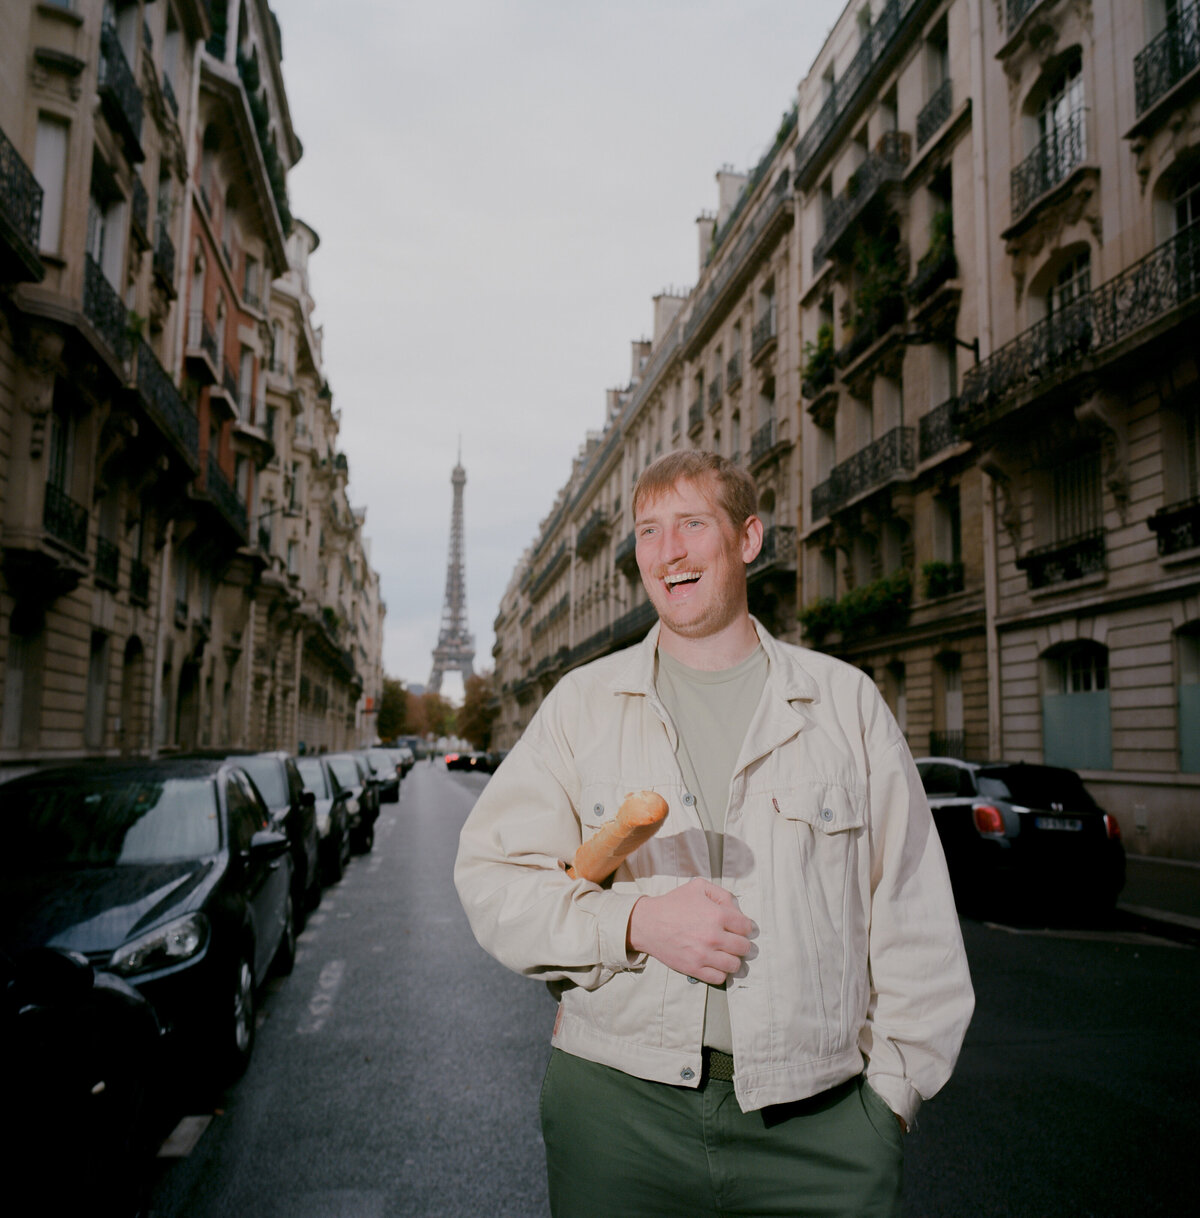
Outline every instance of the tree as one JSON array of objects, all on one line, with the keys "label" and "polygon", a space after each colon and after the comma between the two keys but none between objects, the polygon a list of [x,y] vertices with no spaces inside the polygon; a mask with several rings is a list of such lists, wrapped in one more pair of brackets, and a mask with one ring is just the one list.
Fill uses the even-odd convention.
[{"label": "tree", "polygon": [[492,729],[498,710],[495,699],[491,672],[474,674],[465,681],[463,703],[458,713],[458,727],[461,734],[478,750],[486,751],[490,745]]},{"label": "tree", "polygon": [[390,741],[408,730],[409,718],[408,714],[409,700],[402,681],[385,677],[377,716],[377,733],[381,740]]},{"label": "tree", "polygon": [[437,692],[427,691],[421,696],[422,710],[427,732],[436,737],[455,735],[455,711],[452,705]]}]

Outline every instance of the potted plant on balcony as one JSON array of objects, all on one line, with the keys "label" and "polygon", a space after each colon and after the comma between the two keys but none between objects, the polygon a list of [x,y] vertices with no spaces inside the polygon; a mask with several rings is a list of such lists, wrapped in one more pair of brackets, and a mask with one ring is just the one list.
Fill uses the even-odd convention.
[{"label": "potted plant on balcony", "polygon": [[924,299],[943,283],[957,274],[957,267],[953,241],[953,216],[950,207],[945,207],[934,213],[930,222],[930,245],[918,263],[916,273],[907,291],[908,299],[914,303]]},{"label": "potted plant on balcony", "polygon": [[926,599],[937,599],[962,591],[964,580],[963,564],[959,562],[931,561],[923,564],[921,569]]},{"label": "potted plant on balcony", "polygon": [[853,263],[858,285],[849,309],[849,323],[853,330],[852,337],[839,353],[838,361],[843,367],[851,362],[887,330],[902,320],[904,308],[904,288],[905,272],[896,225],[890,225],[880,233],[860,233],[855,242]]},{"label": "potted plant on balcony", "polygon": [[829,323],[822,323],[817,330],[816,342],[810,341],[805,342],[803,352],[805,361],[802,373],[802,394],[808,398],[815,398],[834,380],[835,360],[833,329]]}]

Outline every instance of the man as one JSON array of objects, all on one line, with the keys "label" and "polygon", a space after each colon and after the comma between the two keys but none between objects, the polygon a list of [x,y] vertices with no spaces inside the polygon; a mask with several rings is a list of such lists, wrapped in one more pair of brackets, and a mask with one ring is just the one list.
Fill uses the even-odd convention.
[{"label": "man", "polygon": [[[660,622],[642,643],[569,673],[559,682],[478,800],[462,831],[455,877],[460,896],[480,943],[507,966],[548,983],[560,1002],[540,1105],[555,1218],[740,1214],[868,1216],[898,1214],[904,1130],[953,1068],[973,1007],[973,995],[941,847],[904,738],[871,681],[851,665],[774,640],[748,613],[746,571],[763,543],[754,485],[744,472],[716,454],[679,450],[646,468],[633,495],[637,565]],[[563,868],[581,842],[615,814],[626,792],[655,789],[670,805],[666,823],[602,885],[571,878]]]}]

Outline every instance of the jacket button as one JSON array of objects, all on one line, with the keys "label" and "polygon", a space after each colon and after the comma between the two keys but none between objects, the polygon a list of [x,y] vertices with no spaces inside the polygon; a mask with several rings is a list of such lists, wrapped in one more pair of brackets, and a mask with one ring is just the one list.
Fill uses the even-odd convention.
[{"label": "jacket button", "polygon": [[821,814],[822,819],[827,822],[832,821],[834,817],[834,812],[829,808],[827,807],[822,809]]},{"label": "jacket button", "polygon": [[695,1077],[694,1071],[689,1067],[685,1067],[680,1072],[681,1079],[685,1081],[689,1081]]},{"label": "jacket button", "polygon": [[698,984],[698,978],[692,976],[688,976],[687,979],[688,983],[693,984]]},{"label": "jacket button", "polygon": [[690,807],[695,804],[695,796],[690,792],[685,792],[682,797],[682,800],[685,805]]},{"label": "jacket button", "polygon": [[594,804],[593,811],[595,815],[600,815],[604,812],[604,807],[602,803],[598,802]]}]

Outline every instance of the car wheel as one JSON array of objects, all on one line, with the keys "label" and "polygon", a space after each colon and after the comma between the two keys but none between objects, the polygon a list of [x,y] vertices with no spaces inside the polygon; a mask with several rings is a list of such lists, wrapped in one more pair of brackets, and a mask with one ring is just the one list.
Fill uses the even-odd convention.
[{"label": "car wheel", "polygon": [[256,1022],[254,980],[251,951],[248,947],[243,949],[238,961],[231,993],[227,999],[228,1005],[219,1053],[222,1074],[231,1082],[245,1072],[251,1058],[255,1037]]},{"label": "car wheel", "polygon": [[353,845],[355,850],[360,853],[369,853],[373,848],[375,834],[373,824],[361,827],[356,833]]},{"label": "car wheel", "polygon": [[272,962],[272,969],[277,975],[284,976],[290,975],[293,970],[296,956],[297,938],[293,899],[289,893],[286,904],[284,929],[275,955]]}]

